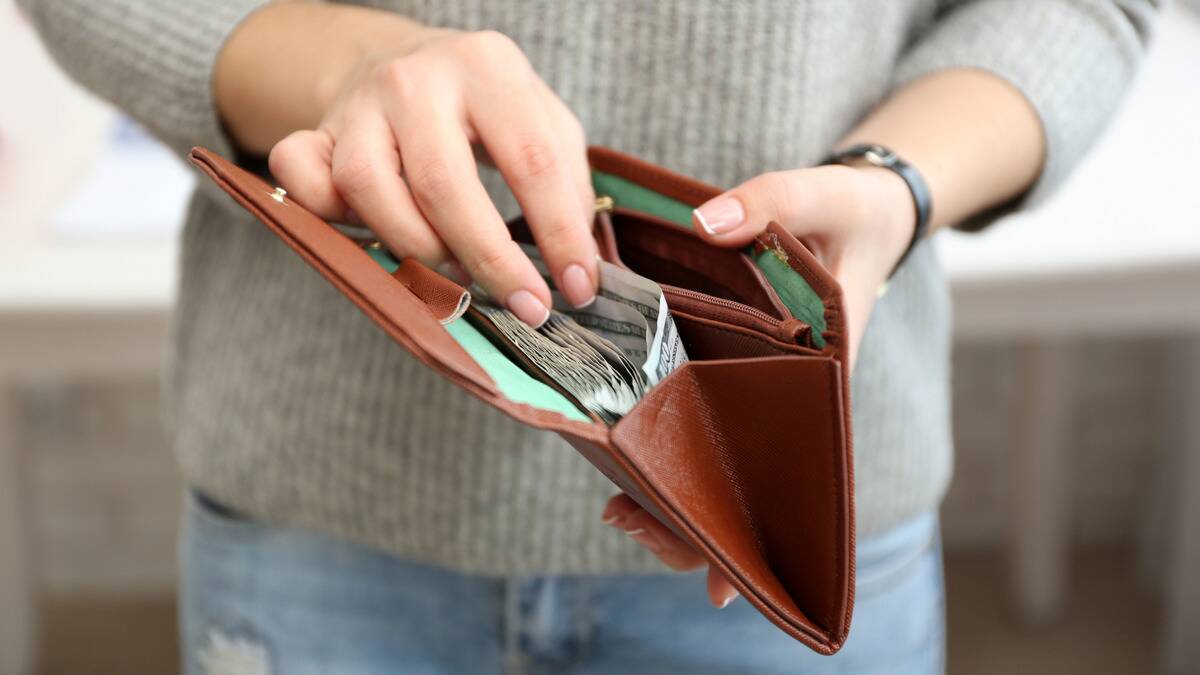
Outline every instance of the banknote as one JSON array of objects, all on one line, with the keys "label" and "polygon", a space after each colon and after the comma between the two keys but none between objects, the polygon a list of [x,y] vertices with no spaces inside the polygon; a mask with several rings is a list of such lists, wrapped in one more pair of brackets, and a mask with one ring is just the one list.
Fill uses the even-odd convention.
[{"label": "banknote", "polygon": [[599,271],[599,289],[595,302],[584,308],[574,308],[557,290],[537,247],[522,243],[522,248],[551,288],[554,308],[573,318],[576,323],[613,343],[639,365],[647,380],[647,387],[655,384],[686,360],[686,354],[660,287],[653,281],[626,269],[602,260],[598,261]]},{"label": "banknote", "polygon": [[660,287],[653,281],[604,261],[599,261],[599,291],[594,302],[583,308],[574,308],[554,287],[553,281],[537,249],[530,245],[521,245],[552,289],[553,305],[549,319],[538,329],[531,328],[492,300],[478,286],[472,289],[474,316],[487,322],[504,340],[506,349],[515,350],[523,366],[537,369],[537,373],[569,395],[581,407],[611,424],[628,412],[646,392],[688,358]]}]

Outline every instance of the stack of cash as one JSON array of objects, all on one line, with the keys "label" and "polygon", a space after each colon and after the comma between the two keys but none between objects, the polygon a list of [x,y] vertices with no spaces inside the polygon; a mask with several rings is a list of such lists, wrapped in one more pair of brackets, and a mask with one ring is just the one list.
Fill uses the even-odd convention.
[{"label": "stack of cash", "polygon": [[[493,330],[484,330],[494,338],[502,338],[508,351],[516,351],[520,364],[535,377],[567,395],[580,407],[610,424],[628,412],[648,390],[687,359],[681,340],[668,310],[661,288],[656,283],[627,270],[600,260],[600,285],[596,301],[584,308],[573,308],[558,291],[553,291],[553,308],[549,319],[539,329],[533,329],[493,302],[477,287],[473,289],[475,316],[487,322]],[[526,252],[553,289],[553,283],[536,247],[523,245]]]}]

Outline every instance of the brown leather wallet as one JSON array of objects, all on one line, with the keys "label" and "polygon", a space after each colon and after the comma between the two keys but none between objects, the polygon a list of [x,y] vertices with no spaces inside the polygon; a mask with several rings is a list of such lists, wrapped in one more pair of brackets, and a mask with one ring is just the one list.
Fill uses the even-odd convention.
[{"label": "brown leather wallet", "polygon": [[[520,372],[489,351],[460,316],[464,289],[412,259],[387,262],[378,249],[354,240],[247,171],[202,148],[194,148],[190,160],[325,277],[406,350],[460,387],[526,425],[560,434],[610,480],[706,557],[761,613],[787,633],[822,654],[836,653],[848,635],[854,595],[854,524],[851,435],[846,340],[839,286],[798,240],[774,223],[744,251],[710,246],[689,230],[691,209],[719,193],[719,189],[602,147],[588,151],[597,193],[612,197],[613,208],[597,213],[595,232],[602,256],[661,284],[690,360],[664,378],[614,426],[518,393]],[[511,224],[515,239],[529,237],[520,220]]]}]

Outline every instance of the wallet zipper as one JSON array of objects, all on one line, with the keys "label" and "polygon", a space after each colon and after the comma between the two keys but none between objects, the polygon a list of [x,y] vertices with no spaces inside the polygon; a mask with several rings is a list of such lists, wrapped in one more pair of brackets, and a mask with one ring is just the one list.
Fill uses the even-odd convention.
[{"label": "wallet zipper", "polygon": [[677,307],[680,311],[703,318],[748,328],[788,343],[796,343],[811,347],[811,327],[798,319],[790,318],[781,320],[753,307],[734,301],[674,286],[662,285],[669,309],[672,305],[672,298],[682,298],[687,299],[682,303],[677,303]]}]

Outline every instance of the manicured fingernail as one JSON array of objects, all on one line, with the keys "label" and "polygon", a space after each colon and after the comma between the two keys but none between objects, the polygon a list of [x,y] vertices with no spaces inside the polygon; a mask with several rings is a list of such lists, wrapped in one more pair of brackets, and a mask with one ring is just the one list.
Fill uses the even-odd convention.
[{"label": "manicured fingernail", "polygon": [[627,534],[634,540],[654,554],[658,554],[662,552],[662,548],[658,541],[644,529],[640,528],[627,531]]},{"label": "manicured fingernail", "polygon": [[506,305],[509,310],[525,323],[535,328],[540,327],[549,317],[549,310],[532,292],[523,289],[512,292],[507,298]]},{"label": "manicured fingernail", "polygon": [[612,515],[604,516],[602,519],[603,524],[611,526],[614,525],[620,520],[620,516],[617,513]]},{"label": "manicured fingernail", "polygon": [[737,596],[738,598],[737,593],[726,597],[722,602],[719,608],[722,609],[726,608]]},{"label": "manicured fingernail", "polygon": [[728,196],[720,196],[702,205],[693,211],[694,218],[706,232],[713,235],[720,234],[733,230],[743,222],[745,215],[742,205],[738,199]]},{"label": "manicured fingernail", "polygon": [[595,301],[595,291],[590,277],[584,268],[578,264],[571,264],[562,272],[561,289],[568,300],[577,308],[583,308]]}]

